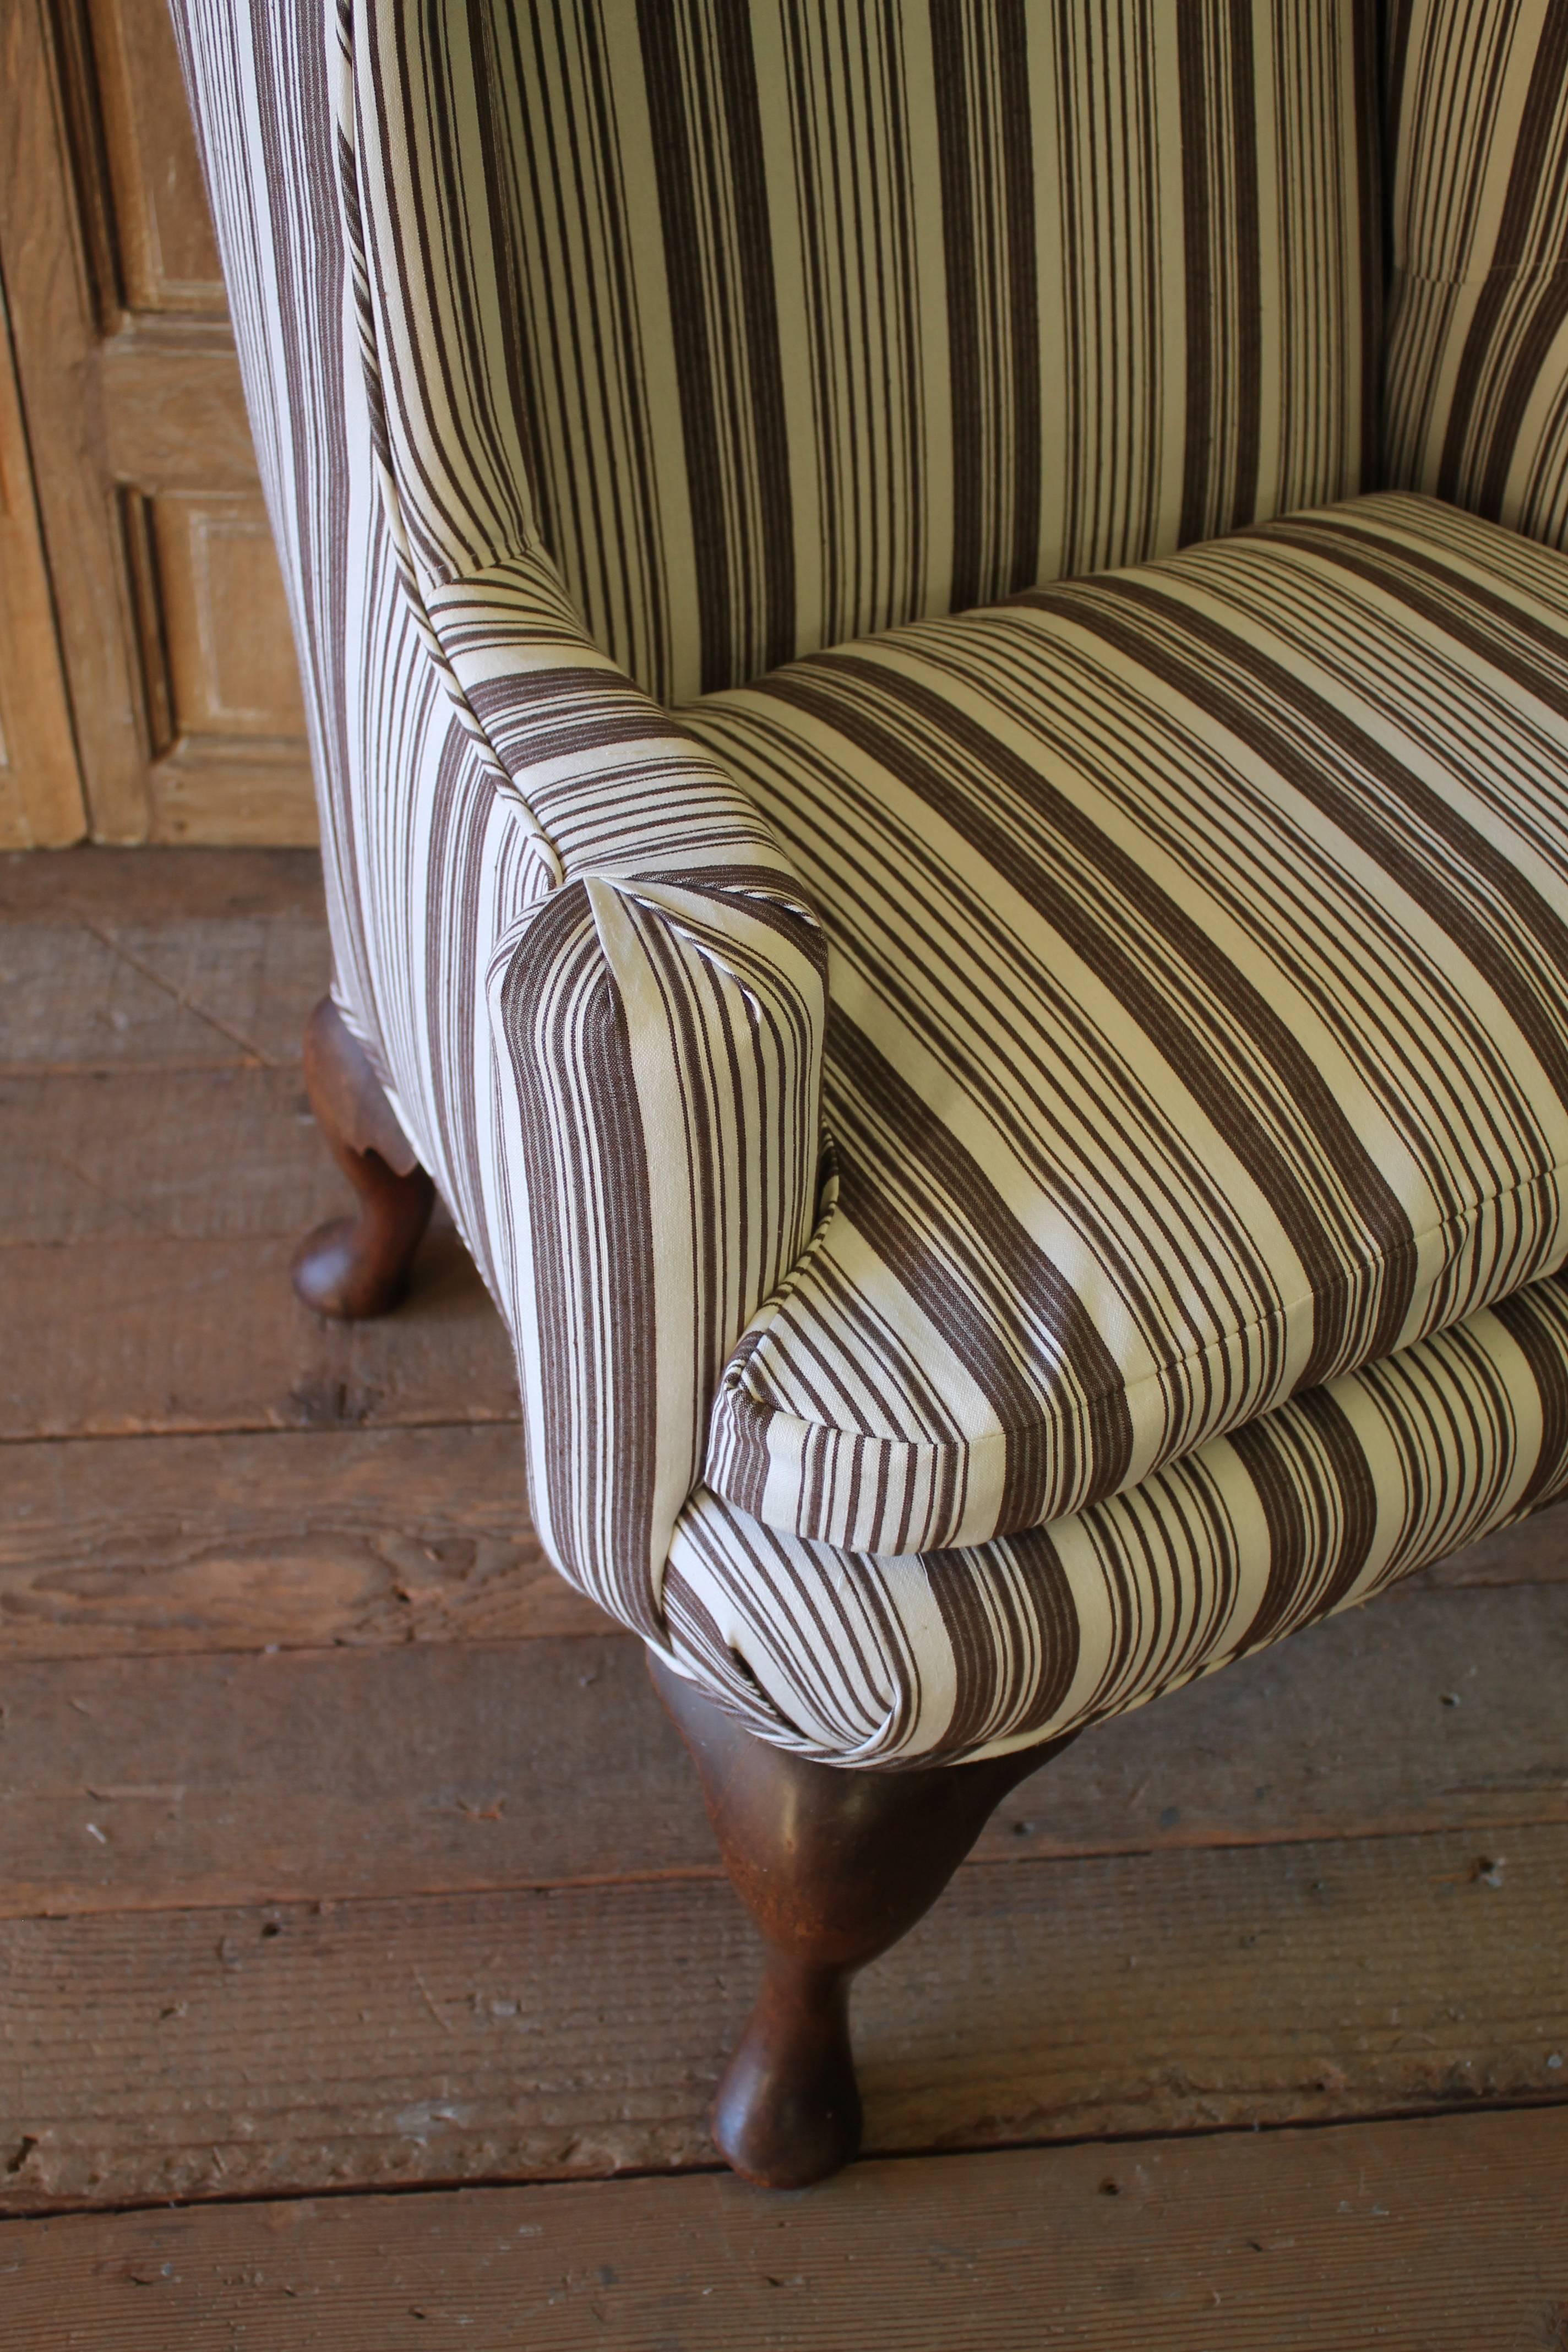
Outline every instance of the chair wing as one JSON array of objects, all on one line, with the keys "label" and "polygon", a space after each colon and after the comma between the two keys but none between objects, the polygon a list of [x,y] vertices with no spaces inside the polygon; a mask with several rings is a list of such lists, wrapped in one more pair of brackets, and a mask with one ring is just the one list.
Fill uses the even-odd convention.
[{"label": "chair wing", "polygon": [[709,753],[592,643],[538,537],[510,363],[503,244],[488,215],[469,15],[362,0],[339,17],[338,134],[344,228],[387,521],[415,612],[469,733],[528,833],[535,867],[526,909],[501,941],[490,965],[498,1081],[513,1091],[526,1196],[517,1206],[525,1311],[518,1330],[537,1523],[556,1561],[616,1612],[653,1632],[672,1523],[696,1481],[712,1397],[737,1338],[803,1252],[816,1221],[826,950],[816,920],[767,824]]},{"label": "chair wing", "polygon": [[1390,173],[1394,268],[1386,354],[1384,469],[1388,484],[1431,493],[1558,549],[1568,546],[1568,194],[1562,163],[1568,117],[1568,13],[1544,0],[1458,9],[1441,0],[1412,0],[1390,16]]}]

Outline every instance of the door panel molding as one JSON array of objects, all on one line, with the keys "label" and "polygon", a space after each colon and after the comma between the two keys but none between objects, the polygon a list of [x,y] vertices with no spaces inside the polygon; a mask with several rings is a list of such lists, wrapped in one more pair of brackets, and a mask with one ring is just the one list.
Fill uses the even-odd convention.
[{"label": "door panel molding", "polygon": [[119,291],[128,311],[163,314],[190,312],[226,319],[226,303],[193,129],[182,88],[172,21],[161,0],[73,0],[79,22],[85,18],[89,37],[80,48],[90,58],[102,131],[108,206],[117,252]]},{"label": "door panel molding", "polygon": [[36,501],[4,294],[0,287],[0,849],[65,845],[80,839],[86,831],[86,812],[53,604]]},{"label": "door panel molding", "polygon": [[104,462],[97,361],[100,330],[100,258],[84,239],[53,15],[39,0],[8,0],[0,16],[0,244],[37,499],[48,560],[92,832],[100,841],[136,842],[147,833],[146,751],[130,654],[130,610],[114,499]]},{"label": "door panel molding", "polygon": [[[194,138],[163,0],[4,0],[0,20],[0,268],[11,291],[17,374],[37,512],[50,570],[70,709],[89,829],[97,840],[311,843],[317,836],[309,755],[287,609],[265,517]],[[0,767],[0,840],[20,830]]]}]

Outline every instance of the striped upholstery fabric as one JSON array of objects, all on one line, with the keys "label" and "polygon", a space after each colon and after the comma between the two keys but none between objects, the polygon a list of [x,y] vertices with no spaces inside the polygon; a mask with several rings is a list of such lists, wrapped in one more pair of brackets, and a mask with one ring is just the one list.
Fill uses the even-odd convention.
[{"label": "striped upholstery fabric", "polygon": [[1548,1279],[1390,1359],[1301,1396],[1148,1479],[1140,1488],[1044,1529],[967,1549],[889,1559],[850,1555],[773,1531],[700,1490],[678,1526],[664,1594],[672,1661],[714,1691],[754,1729],[779,1745],[860,1767],[960,1759],[1044,1740],[1137,1706],[1334,1611],[1360,1603],[1410,1572],[1568,1490],[1568,1286]]},{"label": "striped upholstery fabric", "polygon": [[1558,0],[1398,0],[1390,7],[1394,263],[1387,363],[1385,478],[1392,484],[1427,490],[1560,548],[1568,544],[1568,13]]},{"label": "striped upholstery fabric", "polygon": [[808,1255],[741,1342],[718,1398],[705,1475],[711,1488],[772,1526],[858,1550],[889,1554],[974,1544],[1074,1513],[1292,1394],[1398,1349],[1558,1266],[1568,1244],[1568,562],[1436,503],[1392,495],[1290,518],[1139,569],[1028,593],[1007,604],[823,654],[688,713],[692,729],[768,814],[827,925],[832,978],[825,1122],[837,1159],[835,1197]]},{"label": "striped upholstery fabric", "polygon": [[865,0],[851,9],[805,0],[535,0],[468,7],[354,0],[350,44],[360,215],[370,249],[385,416],[406,534],[422,578],[442,583],[546,546],[593,640],[658,701],[681,703],[820,647],[1058,576],[1137,562],[1251,520],[1363,488],[1375,409],[1380,280],[1375,123],[1375,12],[1368,0]]},{"label": "striped upholstery fabric", "polygon": [[[804,1253],[815,1204],[823,1018],[822,943],[792,870],[732,781],[637,684],[721,683],[777,649],[952,601],[953,548],[911,571],[897,554],[912,517],[970,531],[951,485],[978,450],[1036,454],[973,480],[973,524],[999,552],[990,586],[1133,553],[1356,480],[1375,369],[1363,363],[1379,299],[1369,239],[1371,15],[1363,1],[1151,10],[1139,0],[1075,0],[1067,9],[865,12],[865,43],[823,62],[837,12],[607,7],[494,11],[347,0],[335,68],[346,239],[384,505],[413,604],[469,728],[532,835],[539,888],[490,967],[492,1002],[518,1095],[527,1214],[516,1223],[520,1339],[540,1534],[567,1572],[647,1630],[674,1521],[702,1463],[709,1408],[733,1345]],[[1000,289],[989,341],[1031,336],[1037,362],[994,381],[994,435],[983,402],[952,408],[978,362],[969,290],[998,247],[1029,261]],[[745,635],[782,546],[808,541],[788,625]],[[973,174],[990,121],[986,156],[1005,160],[1016,130],[1053,170],[1012,170],[977,209]],[[1038,457],[1047,439],[1100,521],[1087,526]],[[879,304],[825,272],[829,252],[875,275]],[[756,472],[751,490],[719,458],[713,434]],[[776,446],[763,347],[783,372]],[[612,548],[624,608],[595,584]],[[757,215],[772,277],[740,228]]]},{"label": "striped upholstery fabric", "polygon": [[174,0],[269,509],[292,602],[320,786],[337,992],[518,1340],[535,1520],[560,1567],[768,1738],[848,1764],[955,1759],[1124,1707],[1377,1586],[1561,1489],[1568,1371],[1559,1220],[1563,565],[1416,499],[1352,501],[1172,557],[1176,545],[1357,491],[1371,447],[1380,245],[1364,0],[998,0],[997,6],[465,5],[451,0]]}]

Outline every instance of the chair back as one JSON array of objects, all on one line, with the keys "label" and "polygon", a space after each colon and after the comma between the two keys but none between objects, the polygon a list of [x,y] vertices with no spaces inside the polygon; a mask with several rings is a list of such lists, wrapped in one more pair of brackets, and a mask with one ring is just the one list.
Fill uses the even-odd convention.
[{"label": "chair back", "polygon": [[1560,0],[1401,0],[1393,12],[1390,86],[1394,259],[1387,373],[1386,471],[1391,486],[1426,490],[1559,548],[1568,546],[1568,7]]},{"label": "chair back", "polygon": [[384,354],[384,387],[412,543],[437,579],[544,544],[595,641],[667,704],[734,685],[820,646],[1110,565],[1371,486],[1383,260],[1373,0],[477,0],[464,8],[355,0],[353,72],[361,187]]}]

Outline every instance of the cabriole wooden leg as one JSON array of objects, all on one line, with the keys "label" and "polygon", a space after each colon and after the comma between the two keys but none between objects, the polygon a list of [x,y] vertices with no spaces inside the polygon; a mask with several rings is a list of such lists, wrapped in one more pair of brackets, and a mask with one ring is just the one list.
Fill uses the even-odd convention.
[{"label": "cabriole wooden leg", "polygon": [[765,1974],[759,2000],[716,2095],[711,2121],[715,2144],[735,2171],[765,2187],[799,2188],[828,2176],[858,2153],[862,2119],[848,2025],[848,1990],[854,1973],[896,1942],[932,1904],[1005,1792],[1070,1742],[965,1765],[884,1773],[847,1770],[789,1755],[756,1738],[650,1653],[652,1678],[696,1762],[726,1869],[765,1941]]},{"label": "cabriole wooden leg", "polygon": [[322,998],[310,1019],[304,1041],[304,1076],[312,1109],[333,1156],[359,1197],[355,1214],[318,1226],[301,1244],[291,1266],[294,1288],[306,1306],[325,1316],[353,1319],[381,1315],[397,1304],[405,1288],[410,1264],[431,1213],[435,1187],[413,1156],[365,1055],[329,998]]}]

